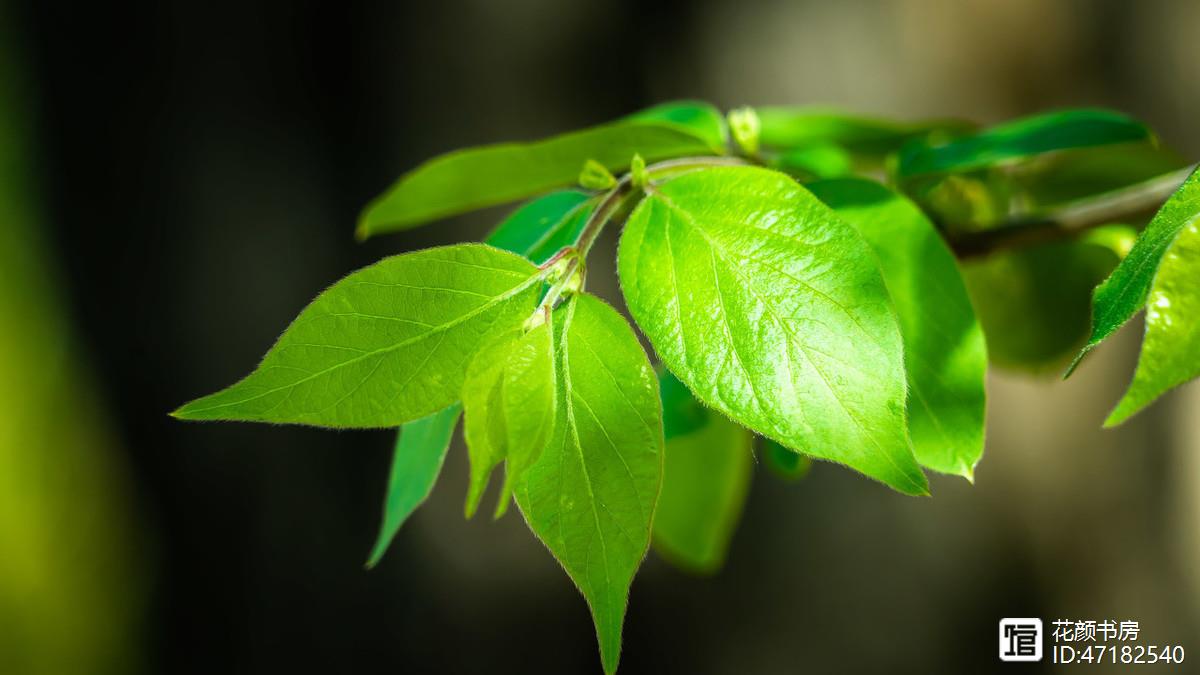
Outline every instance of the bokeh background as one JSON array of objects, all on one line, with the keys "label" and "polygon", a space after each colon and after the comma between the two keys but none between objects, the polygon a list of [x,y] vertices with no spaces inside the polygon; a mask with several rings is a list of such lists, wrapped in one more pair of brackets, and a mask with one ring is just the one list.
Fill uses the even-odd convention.
[{"label": "bokeh background", "polygon": [[[514,512],[499,523],[461,519],[467,458],[456,441],[440,484],[375,572],[361,569],[379,521],[393,434],[174,422],[165,412],[246,373],[300,308],[331,281],[386,254],[483,236],[502,208],[357,245],[351,235],[358,209],[404,170],[435,153],[471,144],[535,137],[604,121],[658,101],[694,96],[720,105],[824,103],[898,118],[955,115],[990,122],[1058,106],[1102,104],[1146,120],[1186,156],[1200,158],[1200,3],[1167,1],[911,0],[892,2],[451,0],[422,3],[214,2],[6,2],[0,13],[0,673],[599,673],[591,621],[576,590]],[[968,673],[1046,670],[996,662],[997,619],[1006,616],[1140,620],[1145,640],[1195,650],[1187,665],[1157,670],[1200,673],[1200,390],[1186,386],[1115,431],[1098,428],[1132,372],[1141,327],[1132,324],[1067,382],[994,371],[990,378],[988,448],[974,484],[934,477],[932,499],[907,499],[839,468],[821,464],[802,483],[785,484],[759,469],[725,571],[707,580],[686,576],[651,555],[632,589],[622,673]],[[590,275],[595,290],[615,300],[610,235]]]}]

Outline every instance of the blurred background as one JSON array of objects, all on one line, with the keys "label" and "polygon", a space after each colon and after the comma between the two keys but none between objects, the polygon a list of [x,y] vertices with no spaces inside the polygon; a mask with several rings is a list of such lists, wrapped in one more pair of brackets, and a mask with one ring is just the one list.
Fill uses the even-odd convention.
[{"label": "blurred background", "polygon": [[[822,103],[894,117],[962,116],[988,123],[1061,105],[1108,105],[1141,117],[1187,157],[1200,159],[1200,3],[1163,1],[925,0],[838,2],[783,0],[616,2],[446,0],[434,3],[213,2],[0,3],[0,673],[597,673],[600,661],[583,599],[514,512],[500,522],[461,519],[467,460],[457,440],[439,485],[374,572],[362,568],[379,520],[394,434],[173,422],[166,411],[248,373],[293,315],[330,282],[387,254],[483,236],[504,208],[358,244],[351,237],[358,209],[402,172],[435,153],[478,143],[533,138],[604,121],[663,100],[701,97],[718,105]],[[819,464],[803,482],[786,485],[760,469],[724,572],[707,580],[683,575],[651,555],[632,588],[622,673],[976,673],[1017,668],[996,660],[997,620],[1003,616],[1140,620],[1144,641],[1195,650],[1180,672],[1200,672],[1200,391],[1185,386],[1115,431],[1099,429],[1133,370],[1141,326],[1131,324],[1067,381],[998,371],[991,374],[988,446],[975,483],[934,476],[932,499],[908,499],[840,468]],[[611,232],[593,267],[592,288],[615,301]]]}]

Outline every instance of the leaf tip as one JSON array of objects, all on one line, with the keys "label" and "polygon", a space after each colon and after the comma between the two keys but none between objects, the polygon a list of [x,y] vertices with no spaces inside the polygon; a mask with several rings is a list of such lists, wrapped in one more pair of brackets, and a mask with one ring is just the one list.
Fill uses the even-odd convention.
[{"label": "leaf tip", "polygon": [[366,241],[372,234],[364,215],[364,220],[361,220],[355,229],[354,236],[355,240],[360,243]]},{"label": "leaf tip", "polygon": [[1084,358],[1091,350],[1094,345],[1090,344],[1083,348],[1068,366],[1063,374],[1062,379],[1066,380],[1073,374]]}]

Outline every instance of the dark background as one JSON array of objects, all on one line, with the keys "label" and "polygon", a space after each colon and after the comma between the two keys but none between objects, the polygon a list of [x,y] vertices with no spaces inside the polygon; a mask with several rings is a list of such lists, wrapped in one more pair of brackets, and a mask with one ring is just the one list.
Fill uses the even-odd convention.
[{"label": "dark background", "polygon": [[[718,104],[826,103],[898,117],[964,115],[987,122],[1061,105],[1104,104],[1142,117],[1191,158],[1199,155],[1200,12],[1192,2],[1038,2],[613,2],[447,0],[434,3],[17,3],[9,13],[31,95],[38,194],[65,309],[117,440],[113,458],[128,486],[131,565],[120,599],[132,606],[120,669],[158,673],[373,672],[599,673],[594,634],[582,598],[513,511],[501,523],[461,519],[467,459],[457,440],[434,496],[402,531],[378,570],[361,569],[378,523],[394,434],[172,421],[168,410],[245,375],[303,304],[335,279],[384,255],[483,235],[504,208],[358,244],[351,237],[358,210],[401,172],[433,154],[476,143],[533,138],[610,119],[662,100],[695,96]],[[622,673],[956,673],[1022,669],[996,663],[996,622],[1002,616],[1141,620],[1146,640],[1200,649],[1200,539],[1198,395],[1194,387],[1172,396],[1118,431],[1097,429],[1131,371],[1138,335],[1133,327],[1068,383],[1000,373],[991,378],[990,444],[973,487],[959,479],[933,478],[934,499],[904,498],[847,471],[824,465],[794,486],[759,470],[727,567],[714,579],[689,578],[651,555],[632,588]],[[613,282],[598,281],[598,290],[613,299]]]}]

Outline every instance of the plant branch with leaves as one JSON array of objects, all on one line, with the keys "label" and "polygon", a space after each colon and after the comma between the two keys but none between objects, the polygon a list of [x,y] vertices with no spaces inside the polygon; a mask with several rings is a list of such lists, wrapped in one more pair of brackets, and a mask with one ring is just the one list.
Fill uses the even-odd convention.
[{"label": "plant branch with leaves", "polygon": [[[972,479],[984,446],[985,376],[989,364],[1037,371],[1062,370],[1146,307],[1146,336],[1134,381],[1107,423],[1120,423],[1171,388],[1200,374],[1200,233],[1200,178],[1140,122],[1103,109],[1060,111],[982,129],[958,120],[895,122],[802,108],[741,108],[724,116],[706,103],[664,104],[604,125],[539,141],[462,150],[429,161],[406,174],[364,211],[356,233],[361,238],[403,230],[479,208],[527,199],[481,243],[444,246],[388,257],[337,282],[305,308],[247,378],[174,411],[181,419],[254,421],[345,428],[399,427],[380,534],[367,564],[376,565],[401,526],[432,490],[461,416],[471,469],[465,513],[476,513],[495,469],[504,465],[494,517],[515,501],[526,522],[582,592],[594,617],[604,672],[616,671],[629,587],[650,545],[681,568],[707,574],[720,568],[742,510],[756,451],[784,479],[797,479],[814,459],[840,464],[907,495],[929,495],[927,470]],[[620,227],[617,274],[629,313],[658,358],[654,367],[627,319],[587,290],[587,260],[605,227]]]}]

